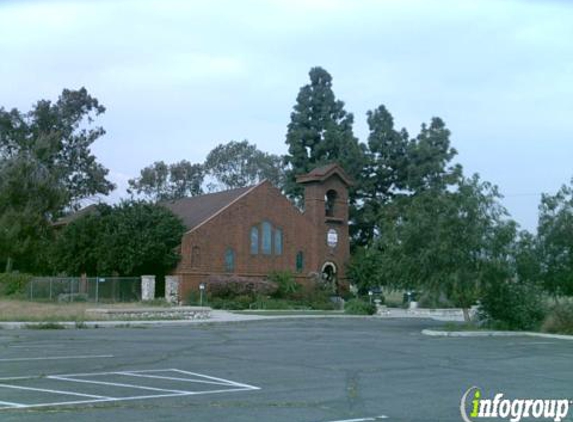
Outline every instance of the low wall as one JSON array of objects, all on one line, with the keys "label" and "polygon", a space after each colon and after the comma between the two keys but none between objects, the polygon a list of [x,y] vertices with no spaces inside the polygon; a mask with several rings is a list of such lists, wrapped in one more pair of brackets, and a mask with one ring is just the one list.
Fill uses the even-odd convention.
[{"label": "low wall", "polygon": [[100,318],[119,320],[163,319],[188,320],[209,319],[211,316],[211,309],[207,307],[200,307],[183,306],[179,307],[157,308],[110,309],[99,308],[86,310],[87,315],[91,314]]}]

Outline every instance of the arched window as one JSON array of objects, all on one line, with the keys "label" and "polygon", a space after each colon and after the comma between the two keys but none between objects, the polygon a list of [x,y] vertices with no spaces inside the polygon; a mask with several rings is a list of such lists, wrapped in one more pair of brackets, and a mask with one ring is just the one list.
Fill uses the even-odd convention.
[{"label": "arched window", "polygon": [[337,192],[334,190],[330,190],[326,192],[325,203],[325,215],[329,217],[333,217],[334,215],[335,203],[337,196]]},{"label": "arched window", "polygon": [[200,266],[200,249],[198,246],[194,246],[192,247],[191,258],[191,266],[195,268],[199,266]]},{"label": "arched window", "polygon": [[302,272],[304,267],[304,259],[303,252],[301,251],[299,251],[296,256],[296,271],[298,272]]},{"label": "arched window", "polygon": [[259,248],[259,231],[258,227],[254,226],[251,228],[250,237],[250,253],[255,255],[258,254]]},{"label": "arched window", "polygon": [[235,270],[235,254],[233,249],[231,248],[227,248],[225,254],[225,271],[228,272],[234,272]]},{"label": "arched window", "polygon": [[277,255],[282,255],[283,247],[283,234],[281,229],[277,229],[275,230],[274,243],[274,254]]},{"label": "arched window", "polygon": [[266,221],[262,223],[262,253],[266,255],[270,255],[272,252],[272,227],[270,223]]}]

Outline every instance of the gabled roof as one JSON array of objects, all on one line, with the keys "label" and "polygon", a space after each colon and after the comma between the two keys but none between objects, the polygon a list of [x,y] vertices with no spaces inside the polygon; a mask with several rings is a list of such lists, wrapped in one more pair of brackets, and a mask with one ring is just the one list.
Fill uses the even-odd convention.
[{"label": "gabled roof", "polygon": [[[181,218],[187,229],[191,230],[210,218],[256,186],[249,186],[230,190],[170,201],[161,202],[160,204]],[[98,204],[92,204],[76,212],[61,218],[54,223],[54,226],[64,226],[69,224],[79,218],[97,212]]]},{"label": "gabled roof", "polygon": [[57,227],[61,226],[65,226],[76,220],[81,217],[89,215],[96,212],[97,208],[99,204],[92,204],[79,210],[73,213],[67,215],[59,219],[53,223],[53,226]]},{"label": "gabled roof", "polygon": [[296,182],[302,184],[312,182],[321,182],[329,178],[334,175],[338,175],[343,182],[348,186],[352,186],[354,184],[350,177],[346,173],[339,164],[335,163],[325,165],[314,169],[307,174],[301,175],[296,178]]},{"label": "gabled roof", "polygon": [[202,195],[189,198],[183,198],[178,200],[166,202],[162,202],[161,205],[167,208],[183,220],[184,224],[188,230],[192,230],[216,214],[253,188],[255,186],[249,186],[215,193]]}]

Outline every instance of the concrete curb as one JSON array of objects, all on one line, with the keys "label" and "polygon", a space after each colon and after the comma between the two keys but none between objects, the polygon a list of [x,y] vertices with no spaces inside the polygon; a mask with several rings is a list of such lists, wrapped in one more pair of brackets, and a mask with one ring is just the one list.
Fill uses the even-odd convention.
[{"label": "concrete curb", "polygon": [[378,319],[379,317],[375,315],[370,316],[338,314],[336,315],[260,315],[238,314],[222,311],[213,310],[211,314],[210,318],[202,319],[180,320],[118,320],[84,321],[80,322],[70,321],[65,321],[59,322],[55,321],[35,322],[16,321],[14,322],[0,322],[0,329],[41,329],[48,324],[58,326],[53,328],[79,329],[86,328],[135,328],[158,327],[167,327],[186,326],[204,324],[229,323],[234,323],[269,320],[306,319],[331,319],[336,318],[359,319]]},{"label": "concrete curb", "polygon": [[126,327],[135,328],[150,327],[173,326],[181,326],[213,322],[209,319],[201,320],[140,320],[108,321],[84,321],[80,322],[66,321],[58,322],[54,321],[40,322],[4,322],[0,323],[0,329],[41,329],[49,325],[57,326],[56,328],[76,329],[89,328],[121,328]]},{"label": "concrete curb", "polygon": [[573,340],[573,335],[550,334],[533,332],[505,331],[443,331],[437,330],[425,329],[421,331],[423,335],[438,337],[520,337],[533,337],[554,339],[567,340]]}]

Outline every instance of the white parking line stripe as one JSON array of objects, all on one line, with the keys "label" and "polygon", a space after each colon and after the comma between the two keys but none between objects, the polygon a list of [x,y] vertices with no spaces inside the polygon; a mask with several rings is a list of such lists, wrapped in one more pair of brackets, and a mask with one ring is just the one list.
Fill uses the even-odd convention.
[{"label": "white parking line stripe", "polygon": [[[125,397],[117,398],[113,397],[90,400],[84,400],[60,402],[41,403],[28,405],[23,405],[17,408],[25,409],[30,408],[51,407],[60,406],[82,404],[92,404],[113,402],[130,401],[150,399],[175,397],[179,397],[210,394],[217,393],[248,391],[246,388],[239,388],[237,389],[229,389],[209,391],[180,393],[139,396]],[[0,410],[15,409],[15,407],[5,408],[0,407]]]},{"label": "white parking line stripe", "polygon": [[0,401],[0,405],[3,405],[11,407],[20,407],[25,406],[24,404],[9,402],[4,401]]},{"label": "white parking line stripe", "polygon": [[349,419],[345,420],[329,421],[330,422],[359,422],[370,421],[374,421],[377,419],[371,418],[367,418]]},{"label": "white parking line stripe", "polygon": [[339,420],[333,421],[327,421],[330,422],[358,422],[375,421],[379,420],[386,419],[389,417],[385,415],[379,415],[381,416],[352,419]]},{"label": "white parking line stripe", "polygon": [[30,387],[19,386],[6,384],[0,384],[1,389],[2,388],[17,389],[22,390],[37,391],[57,394],[68,395],[101,399],[108,399],[112,397],[110,397],[95,395],[85,394],[61,390],[45,389]]},{"label": "white parking line stripe", "polygon": [[70,378],[90,376],[95,376],[116,375],[124,372],[126,373],[128,372],[132,374],[140,374],[162,372],[175,372],[196,377],[210,380],[222,383],[222,385],[226,385],[240,387],[255,390],[259,390],[260,388],[251,385],[240,383],[225,379],[214,377],[192,372],[172,368],[170,369],[140,370],[136,370],[119,372],[107,372],[85,373],[79,373],[58,375],[59,377],[66,378]]},{"label": "white parking line stripe", "polygon": [[[6,388],[20,390],[25,390],[84,397],[89,399],[58,402],[28,404],[0,401],[0,410],[16,410],[21,409],[86,404],[91,404],[161,398],[190,396],[223,393],[227,393],[256,390],[261,388],[232,381],[191,372],[174,369],[151,370],[93,373],[62,375],[0,378],[0,381],[33,380],[54,380],[72,383],[82,383],[155,391],[160,393],[154,394],[124,397],[99,396],[68,391],[29,387],[0,383],[0,388]],[[96,375],[125,375],[137,377],[163,379],[193,383],[205,383],[229,388],[223,388],[216,390],[195,391],[173,390],[149,387],[133,384],[118,383],[75,378],[74,377],[98,376]],[[145,374],[161,372],[165,373],[174,372],[188,375],[202,379],[194,379]]]},{"label": "white parking line stripe", "polygon": [[70,378],[58,376],[48,376],[47,379],[52,379],[71,382],[93,384],[110,386],[126,388],[139,389],[153,391],[169,392],[170,393],[184,394],[189,393],[189,391],[177,390],[165,389],[143,386],[136,385],[132,384],[116,383],[110,382],[79,379]]},{"label": "white parking line stripe", "polygon": [[188,382],[195,383],[201,383],[217,385],[228,386],[235,386],[235,385],[227,382],[223,383],[224,382],[220,382],[201,380],[197,380],[185,378],[171,377],[152,375],[147,375],[139,373],[129,372],[118,372],[118,374],[135,377],[146,378],[159,379]]},{"label": "white parking line stripe", "polygon": [[5,362],[26,361],[31,361],[54,360],[80,359],[104,358],[113,358],[115,355],[77,355],[75,356],[61,356],[47,357],[25,358],[8,358],[0,359],[0,362]]},{"label": "white parking line stripe", "polygon": [[192,372],[175,369],[170,369],[173,371],[189,375],[196,376],[202,378],[210,379],[216,381],[224,382],[234,386],[247,388],[248,389],[258,390],[261,388],[245,384],[244,384],[224,379],[205,375],[200,374]]}]

